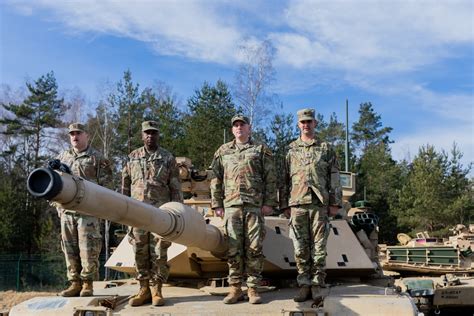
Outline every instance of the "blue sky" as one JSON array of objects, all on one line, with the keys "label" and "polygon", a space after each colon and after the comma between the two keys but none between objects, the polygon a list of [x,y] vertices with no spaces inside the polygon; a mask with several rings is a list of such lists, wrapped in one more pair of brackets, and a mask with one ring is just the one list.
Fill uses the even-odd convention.
[{"label": "blue sky", "polygon": [[384,126],[392,126],[392,151],[395,159],[414,158],[420,145],[430,144],[449,150],[455,140],[464,153],[464,164],[474,160],[474,1],[403,0],[387,1],[316,1],[215,1],[211,0],[149,1],[113,0],[91,1],[82,0],[68,1],[43,0],[29,1],[4,1],[0,2],[1,25],[0,82],[14,88],[23,87],[26,79],[35,79],[53,69],[61,90],[68,91],[79,88],[92,106],[100,98],[105,82],[117,82],[127,68],[131,70],[135,81],[143,87],[160,80],[170,85],[184,103],[204,81],[213,83],[220,78],[232,85],[240,59],[239,46],[270,39],[276,50],[274,65],[276,77],[268,91],[278,95],[288,113],[303,107],[313,106],[327,118],[334,111],[342,121],[346,97],[350,106],[350,125],[356,118],[360,103],[370,101],[381,116]]}]

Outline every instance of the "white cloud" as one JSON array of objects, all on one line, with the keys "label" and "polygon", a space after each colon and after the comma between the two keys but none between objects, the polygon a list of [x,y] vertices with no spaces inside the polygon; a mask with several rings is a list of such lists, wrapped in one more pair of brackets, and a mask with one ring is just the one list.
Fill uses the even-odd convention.
[{"label": "white cloud", "polygon": [[[391,145],[393,157],[398,160],[402,160],[404,159],[410,161],[417,155],[420,147],[427,144],[432,145],[439,151],[444,150],[449,152],[451,149],[455,141],[458,147],[464,155],[462,161],[465,167],[470,163],[474,162],[474,132],[472,124],[466,124],[460,124],[453,126],[441,126],[438,124],[434,124],[431,126],[424,126],[422,129],[412,132],[408,135],[404,135],[395,139],[395,143]],[[474,173],[473,169],[470,174]]]},{"label": "white cloud", "polygon": [[[289,1],[284,10],[281,3],[260,1],[252,2],[227,0],[223,2],[212,0],[166,1],[96,0],[66,1],[47,0],[12,2],[26,14],[50,12],[49,17],[61,21],[72,32],[79,32],[92,35],[107,34],[131,38],[148,43],[158,54],[180,56],[201,61],[235,65],[239,60],[239,46],[245,41],[250,42],[269,37],[277,48],[276,65],[279,78],[275,91],[288,94],[350,85],[368,92],[395,98],[410,98],[416,106],[420,106],[441,116],[458,120],[462,123],[472,122],[473,101],[471,81],[471,92],[443,93],[433,91],[412,77],[434,64],[440,65],[448,58],[465,57],[474,53],[474,2],[467,0],[438,1],[434,0],[357,1],[341,0],[313,0]],[[264,15],[268,9],[271,17]]]},{"label": "white cloud", "polygon": [[471,129],[470,137],[474,139],[472,131],[474,118],[474,98],[472,94],[469,95],[460,93],[458,94],[454,93],[446,94],[434,92],[421,87],[414,87],[413,91],[415,100],[419,101],[422,106],[431,110],[438,114],[441,117],[452,119],[454,119],[465,124],[469,124]]},{"label": "white cloud", "polygon": [[360,88],[368,92],[389,97],[393,99],[408,99],[412,105],[425,110],[445,119],[452,119],[471,124],[474,120],[474,96],[472,90],[464,90],[464,92],[440,92],[429,89],[423,85],[415,82],[411,79],[405,77],[402,81],[398,76],[393,78],[387,77],[371,78],[355,75],[346,75],[345,80],[351,82],[353,86]]},{"label": "white cloud", "polygon": [[178,1],[121,1],[109,0],[95,1],[91,0],[75,1],[63,1],[44,0],[33,2],[17,2],[18,7],[29,7],[33,9],[47,9],[53,12],[55,18],[62,22],[73,32],[88,32],[108,34],[130,38],[149,43],[159,53],[165,55],[176,55],[209,62],[228,63],[235,61],[238,47],[246,37],[242,35],[236,26],[231,25],[222,12],[216,12],[214,2],[204,1],[189,1],[185,3]]},{"label": "white cloud", "polygon": [[[53,13],[54,17],[69,27],[70,31],[112,34],[147,42],[160,54],[182,56],[203,61],[232,64],[238,61],[238,46],[247,40],[271,38],[278,50],[277,63],[303,69],[323,66],[329,68],[365,74],[372,74],[410,71],[424,65],[432,63],[453,53],[447,45],[472,43],[474,39],[473,20],[474,5],[472,1],[440,1],[430,0],[408,1],[337,1],[318,0],[289,1],[285,10],[280,3],[270,5],[262,0],[251,4],[244,2],[199,0],[183,1],[143,1],[93,0],[69,1],[43,0],[31,1],[13,1],[17,9],[30,13],[43,9]],[[259,28],[251,28],[257,24]]]},{"label": "white cloud", "polygon": [[324,64],[336,69],[340,69],[367,74],[402,72],[410,71],[443,58],[452,53],[447,45],[472,43],[474,39],[473,20],[473,3],[468,1],[322,1],[306,0],[308,1],[292,1],[287,10],[286,21],[293,32],[274,32],[270,35],[279,51],[279,63],[287,63],[300,68]]},{"label": "white cloud", "polygon": [[[33,13],[33,8],[27,4],[25,5],[24,5],[20,3],[16,3],[15,6],[15,10],[20,14],[26,16],[31,16]],[[13,1],[12,3],[14,3]]]}]

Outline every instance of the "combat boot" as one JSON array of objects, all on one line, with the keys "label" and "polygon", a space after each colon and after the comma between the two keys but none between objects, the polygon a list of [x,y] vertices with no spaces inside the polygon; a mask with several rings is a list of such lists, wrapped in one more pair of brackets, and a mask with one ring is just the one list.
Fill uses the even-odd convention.
[{"label": "combat boot", "polygon": [[66,297],[74,297],[79,296],[80,293],[82,289],[82,286],[81,281],[71,281],[71,283],[69,287],[61,292],[60,293],[61,296]]},{"label": "combat boot", "polygon": [[84,280],[82,285],[82,289],[80,292],[80,296],[82,297],[93,296],[93,281],[91,280]]},{"label": "combat boot", "polygon": [[310,286],[304,285],[302,286],[301,286],[298,293],[294,298],[293,300],[296,302],[303,302],[307,300],[311,297],[311,290]]},{"label": "combat boot", "polygon": [[312,298],[314,302],[319,304],[323,299],[323,296],[321,290],[321,286],[317,285],[313,285],[311,288],[311,292]]},{"label": "combat boot", "polygon": [[254,304],[258,304],[262,303],[262,299],[257,290],[255,287],[252,287],[248,289],[248,293],[249,303]]},{"label": "combat boot", "polygon": [[151,301],[151,294],[149,286],[149,280],[140,280],[140,288],[138,293],[132,297],[129,301],[129,305],[132,306],[140,306],[146,303],[150,303]]},{"label": "combat boot", "polygon": [[223,299],[223,302],[226,304],[233,304],[237,302],[237,301],[241,301],[244,299],[243,294],[241,288],[241,283],[236,283],[238,284],[233,284],[230,286],[230,290],[228,295]]},{"label": "combat boot", "polygon": [[165,303],[165,301],[162,294],[162,282],[160,281],[155,281],[153,285],[151,287],[152,305],[157,306],[163,306]]}]

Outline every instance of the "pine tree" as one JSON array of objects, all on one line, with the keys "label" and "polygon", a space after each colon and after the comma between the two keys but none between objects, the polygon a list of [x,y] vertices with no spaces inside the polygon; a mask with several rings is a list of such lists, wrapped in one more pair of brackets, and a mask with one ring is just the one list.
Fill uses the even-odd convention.
[{"label": "pine tree", "polygon": [[380,219],[380,241],[393,244],[396,240],[397,231],[396,228],[396,217],[392,214],[391,207],[397,197],[397,193],[402,184],[402,171],[396,162],[392,158],[390,150],[386,144],[382,143],[370,146],[358,160],[356,165],[358,177],[356,193],[352,200],[363,200],[365,194],[367,200],[371,203],[372,209]]},{"label": "pine tree", "polygon": [[129,69],[124,72],[123,79],[118,82],[116,87],[116,91],[111,93],[108,98],[108,102],[112,108],[116,110],[116,114],[114,120],[117,132],[117,138],[114,144],[114,152],[119,158],[123,162],[131,151],[143,145],[141,137],[141,124],[143,120],[145,108],[139,89],[139,84],[135,84],[132,80],[132,75]]},{"label": "pine tree", "polygon": [[175,99],[169,91],[164,94],[159,92],[155,92],[154,89],[146,88],[142,93],[142,98],[144,105],[146,103],[145,120],[153,120],[158,121],[160,132],[160,145],[170,151],[176,156],[181,156],[186,153],[184,132],[183,113],[179,110]]},{"label": "pine tree", "polygon": [[398,204],[395,210],[400,225],[407,227],[411,227],[413,231],[426,230],[433,232],[443,228],[450,224],[455,224],[455,219],[446,211],[452,200],[446,190],[446,171],[448,164],[447,157],[442,153],[438,153],[433,146],[428,145],[421,147],[418,154],[413,161],[405,184],[399,193],[398,200]]},{"label": "pine tree", "polygon": [[446,170],[445,189],[446,197],[449,203],[446,209],[447,216],[453,219],[453,225],[456,223],[469,224],[474,212],[473,187],[472,182],[468,177],[473,164],[471,162],[466,168],[462,165],[461,161],[463,154],[459,149],[456,143],[453,143],[450,153],[451,158],[447,160]]},{"label": "pine tree", "polygon": [[[336,152],[339,161],[341,166],[341,170],[343,170],[343,164],[345,160],[345,125],[337,120],[337,115],[333,112],[330,117],[329,123],[325,122],[323,115],[318,113],[317,118],[316,137],[322,141],[330,143],[333,147]],[[349,152],[349,157],[351,162],[354,163],[356,157],[351,155],[352,151],[351,149]]]},{"label": "pine tree", "polygon": [[[36,168],[40,166],[45,158],[42,152],[43,148],[47,147],[46,141],[48,137],[49,128],[61,127],[61,116],[65,109],[64,99],[58,98],[58,88],[53,71],[42,76],[33,83],[26,83],[29,95],[21,104],[1,104],[5,109],[13,114],[13,118],[5,118],[0,120],[0,124],[6,124],[6,129],[3,133],[9,135],[14,135],[22,139],[22,141],[27,148],[28,155],[25,160],[32,162],[32,167]],[[26,172],[31,171],[27,168]]]},{"label": "pine tree", "polygon": [[392,128],[388,127],[382,127],[381,116],[375,112],[371,103],[367,102],[360,105],[358,121],[353,124],[351,136],[352,142],[356,148],[359,148],[359,157],[350,161],[354,161],[355,171],[358,175],[356,193],[352,199],[355,201],[364,199],[364,196],[372,205],[373,211],[379,216],[381,230],[380,239],[385,242],[394,242],[396,234],[395,225],[396,220],[392,214],[391,207],[396,196],[397,189],[401,187],[400,178],[401,171],[396,163],[392,158],[389,146],[390,141],[389,136]]},{"label": "pine tree", "polygon": [[188,112],[185,117],[185,128],[187,156],[192,158],[194,165],[199,169],[204,169],[208,167],[212,161],[213,154],[224,141],[230,141],[233,137],[230,136],[231,119],[237,112],[227,86],[224,82],[219,80],[214,87],[205,81],[200,90],[196,90],[194,95],[187,101]]},{"label": "pine tree", "polygon": [[275,114],[270,124],[269,133],[271,136],[268,144],[272,150],[274,154],[277,173],[281,174],[285,162],[285,158],[288,151],[289,144],[298,137],[299,134],[296,125],[293,114]]},{"label": "pine tree", "polygon": [[382,127],[381,116],[375,112],[371,103],[367,102],[360,105],[359,114],[359,120],[353,124],[352,129],[352,139],[353,143],[363,151],[364,151],[371,145],[382,143],[388,144],[392,142],[389,138],[388,134],[392,131],[391,127]]},{"label": "pine tree", "polygon": [[54,128],[61,127],[61,117],[65,110],[64,100],[58,97],[58,88],[54,73],[52,72],[42,76],[33,83],[26,83],[28,95],[21,104],[2,104],[3,108],[10,113],[0,121],[4,126],[3,134],[11,136],[12,141],[8,149],[2,153],[2,159],[9,166],[7,170],[9,177],[2,183],[0,203],[0,213],[7,216],[5,212],[14,211],[21,219],[13,225],[14,229],[10,238],[19,241],[17,245],[24,251],[31,253],[41,248],[52,228],[50,224],[50,218],[52,211],[45,202],[34,199],[27,193],[25,185],[28,174],[35,168],[42,166],[50,153],[51,137],[54,133]]}]

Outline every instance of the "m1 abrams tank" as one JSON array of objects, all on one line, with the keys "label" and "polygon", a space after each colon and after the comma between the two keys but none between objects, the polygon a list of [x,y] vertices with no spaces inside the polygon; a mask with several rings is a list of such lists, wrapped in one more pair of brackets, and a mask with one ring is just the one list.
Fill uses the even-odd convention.
[{"label": "m1 abrams tank", "polygon": [[405,274],[413,273],[431,275],[441,275],[449,273],[466,274],[474,274],[474,224],[467,226],[459,224],[449,230],[454,234],[445,240],[429,236],[428,232],[418,232],[416,238],[412,238],[406,234],[398,234],[397,237],[401,245],[399,246],[386,246],[384,253],[383,268],[386,270],[396,271]]},{"label": "m1 abrams tank", "polygon": [[396,284],[404,292],[412,296],[421,311],[428,312],[462,315],[471,315],[474,308],[474,225],[470,224],[469,228],[464,225],[460,224],[450,229],[453,235],[444,240],[432,237],[426,232],[420,232],[416,234],[416,238],[412,238],[406,234],[397,234],[401,246],[384,246],[381,254],[383,269],[400,273],[403,277],[396,280]]},{"label": "m1 abrams tank", "polygon": [[[45,297],[32,299],[16,306],[10,311],[10,315],[171,315],[228,315],[232,314],[249,315],[417,315],[418,311],[412,299],[406,295],[400,295],[393,286],[390,278],[380,277],[377,273],[378,263],[371,260],[366,248],[362,245],[345,218],[330,220],[330,233],[328,241],[328,254],[326,266],[329,279],[322,304],[316,306],[311,302],[295,303],[292,299],[297,289],[287,287],[292,282],[283,282],[282,279],[294,281],[296,274],[292,242],[288,236],[288,219],[276,217],[266,217],[266,237],[264,243],[264,276],[268,280],[267,285],[258,290],[272,290],[263,294],[264,303],[258,306],[246,303],[223,305],[222,298],[208,294],[225,292],[225,288],[219,288],[219,278],[227,275],[227,266],[225,257],[226,243],[222,228],[222,219],[213,216],[207,204],[189,201],[199,196],[191,196],[185,201],[193,206],[172,202],[156,208],[94,184],[78,177],[55,170],[41,168],[32,172],[28,180],[28,189],[34,196],[56,202],[65,208],[126,225],[138,227],[154,232],[173,242],[173,246],[169,249],[169,263],[171,267],[171,280],[178,278],[212,279],[214,287],[205,287],[206,292],[194,287],[181,287],[172,281],[163,290],[167,304],[162,307],[149,306],[131,307],[127,305],[128,297],[136,292],[138,285],[132,279],[94,283],[95,297],[84,298]],[[125,239],[107,263],[109,267],[122,271],[133,272],[132,252]],[[355,175],[345,174],[346,181],[345,196],[351,196],[355,187]]]}]

